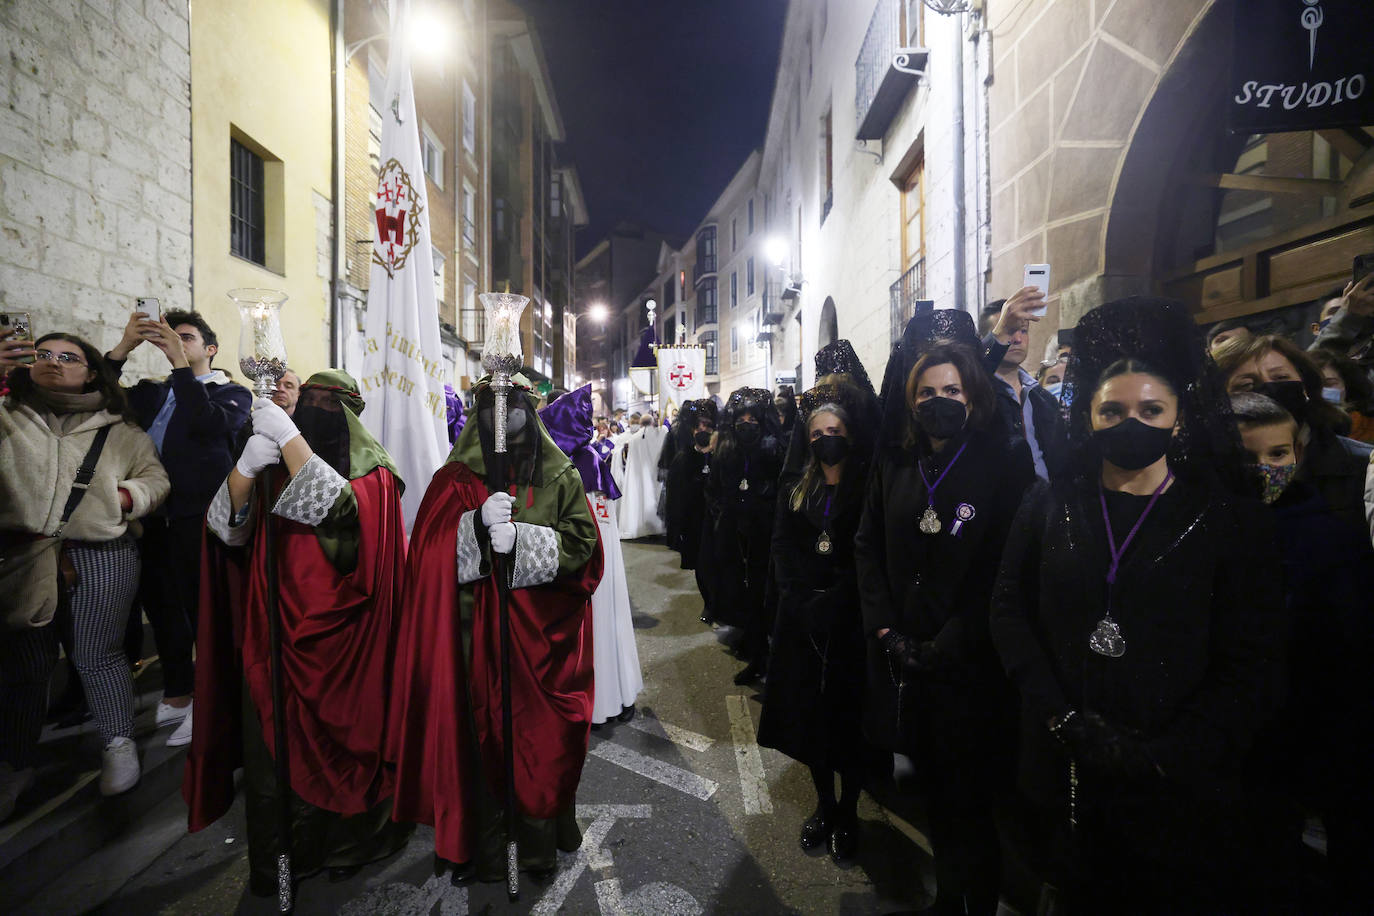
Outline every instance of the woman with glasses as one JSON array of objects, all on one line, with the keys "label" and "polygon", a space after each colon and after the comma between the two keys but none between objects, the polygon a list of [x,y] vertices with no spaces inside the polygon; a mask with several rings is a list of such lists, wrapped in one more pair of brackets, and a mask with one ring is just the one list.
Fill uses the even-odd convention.
[{"label": "woman with glasses", "polygon": [[[73,585],[59,585],[59,624],[72,627],[74,661],[105,745],[99,787],[106,796],[128,791],[139,780],[140,767],[132,735],[133,702],[130,670],[122,648],[129,607],[138,584],[138,554],[131,528],[166,497],[170,483],[148,436],[129,417],[126,398],[97,350],[78,336],[51,333],[35,341],[35,363],[9,372],[10,392],[0,404],[0,557],[14,558],[28,542],[61,535],[63,564],[75,573]],[[33,756],[42,726],[48,678],[57,659],[58,633],[42,617],[15,619],[24,612],[6,595],[6,624],[0,635],[0,822],[12,814],[17,796],[33,782]],[[79,470],[95,455],[91,481],[73,510],[68,508]]]}]

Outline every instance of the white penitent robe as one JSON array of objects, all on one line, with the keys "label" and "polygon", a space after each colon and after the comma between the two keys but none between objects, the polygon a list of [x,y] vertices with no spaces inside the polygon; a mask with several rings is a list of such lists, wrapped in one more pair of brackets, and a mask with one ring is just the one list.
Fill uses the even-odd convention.
[{"label": "white penitent robe", "polygon": [[593,653],[595,683],[592,722],[599,725],[620,714],[624,708],[633,705],[644,684],[636,645],[625,569],[616,516],[616,501],[607,499],[603,492],[590,493],[593,512],[599,525],[604,557],[603,576],[592,598],[593,614]]},{"label": "white penitent robe", "polygon": [[619,483],[622,493],[618,518],[621,539],[635,539],[666,533],[664,524],[657,514],[657,496],[661,484],[658,479],[658,460],[666,433],[660,426],[643,427],[628,439],[623,483]]}]

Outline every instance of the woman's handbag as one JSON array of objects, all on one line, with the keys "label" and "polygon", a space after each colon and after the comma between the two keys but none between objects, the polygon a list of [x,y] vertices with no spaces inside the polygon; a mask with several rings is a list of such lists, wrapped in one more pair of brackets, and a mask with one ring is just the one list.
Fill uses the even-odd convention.
[{"label": "woman's handbag", "polygon": [[77,474],[55,534],[48,536],[26,532],[0,532],[0,596],[5,627],[14,630],[45,626],[51,621],[61,603],[76,585],[76,570],[64,549],[62,531],[84,496],[93,478],[100,454],[112,427],[104,426],[98,430]]}]

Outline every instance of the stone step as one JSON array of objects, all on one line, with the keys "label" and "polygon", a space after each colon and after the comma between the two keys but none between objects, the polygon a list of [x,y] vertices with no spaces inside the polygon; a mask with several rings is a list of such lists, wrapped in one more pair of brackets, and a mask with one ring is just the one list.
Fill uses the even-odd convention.
[{"label": "stone step", "polygon": [[135,734],[142,770],[140,782],[131,790],[116,797],[104,798],[98,788],[101,740],[93,721],[70,729],[44,728],[33,786],[20,797],[14,816],[0,827],[0,887],[4,887],[8,910],[58,884],[76,863],[127,837],[137,822],[180,791],[187,747],[168,748],[165,742],[175,725],[154,729],[155,707],[162,694],[156,665],[145,664],[135,675]]}]

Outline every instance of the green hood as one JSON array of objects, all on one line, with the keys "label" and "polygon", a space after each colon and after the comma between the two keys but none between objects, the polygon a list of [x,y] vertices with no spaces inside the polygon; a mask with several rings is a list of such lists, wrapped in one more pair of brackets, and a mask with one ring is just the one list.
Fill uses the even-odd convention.
[{"label": "green hood", "polygon": [[344,370],[332,369],[315,373],[301,386],[301,390],[314,389],[326,390],[333,394],[345,408],[343,412],[349,432],[349,479],[357,479],[365,476],[378,467],[384,467],[390,471],[397,482],[399,490],[404,491],[404,482],[390,455],[361,422],[360,416],[366,404],[359,391],[357,382]]},{"label": "green hood", "polygon": [[[473,410],[447,459],[447,463],[461,462],[480,478],[486,481],[487,472],[480,434],[479,404],[482,396],[490,387],[490,376],[484,376],[473,388]],[[538,434],[536,460],[537,464],[533,481],[535,486],[546,486],[563,473],[574,469],[568,458],[556,445],[541,421],[537,409],[537,403],[531,392],[522,386],[518,386],[513,389],[523,395]]]}]

